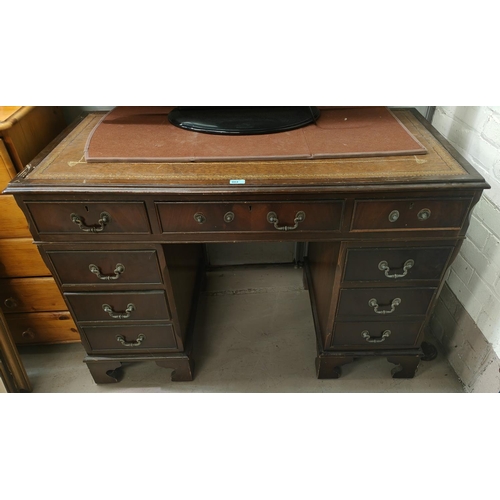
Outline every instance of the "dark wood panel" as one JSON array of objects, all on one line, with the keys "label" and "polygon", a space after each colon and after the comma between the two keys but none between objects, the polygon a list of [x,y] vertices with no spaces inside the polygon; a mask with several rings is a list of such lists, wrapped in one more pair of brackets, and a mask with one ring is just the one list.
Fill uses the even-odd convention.
[{"label": "dark wood panel", "polygon": [[178,349],[175,333],[171,324],[160,324],[158,325],[117,325],[111,326],[83,327],[82,331],[90,347],[89,353],[106,352],[104,353],[117,352],[124,352],[132,354],[135,352],[143,352],[152,350],[159,351],[167,350],[172,351]]},{"label": "dark wood panel", "polygon": [[382,200],[356,201],[351,231],[384,231],[407,230],[420,230],[442,228],[458,229],[462,226],[473,198],[451,198],[447,199],[426,199]]},{"label": "dark wood panel", "polygon": [[[295,202],[265,203],[260,202],[236,203],[156,203],[163,233],[179,232],[246,231],[281,233],[269,219],[268,214],[272,212],[277,216],[277,227],[297,228],[291,229],[296,233],[303,231],[339,231],[343,207],[343,201],[303,203],[305,202]],[[304,220],[297,222],[296,216],[302,211]]]},{"label": "dark wood panel", "polygon": [[359,322],[339,322],[335,324],[333,336],[331,344],[331,348],[361,349],[385,349],[393,347],[400,348],[415,347],[423,322],[386,321],[376,322],[369,321]]},{"label": "dark wood panel", "polygon": [[124,250],[60,251],[47,250],[46,253],[53,265],[60,280],[63,285],[84,284],[158,284],[162,283],[161,273],[159,267],[156,250]]},{"label": "dark wood panel", "polygon": [[409,280],[439,280],[444,272],[446,264],[454,248],[452,245],[442,247],[380,248],[365,248],[361,249],[351,248],[347,249],[347,258],[343,280],[344,282],[353,281],[368,281],[399,282]]},{"label": "dark wood panel", "polygon": [[[410,315],[425,315],[427,311],[433,296],[437,289],[433,288],[362,288],[358,289],[345,289],[341,290],[337,315],[343,319],[351,319],[362,316],[367,317],[374,321],[385,321],[397,317],[402,317]],[[369,303],[373,298],[378,305],[370,305]],[[393,302],[399,300],[399,304]],[[385,314],[381,312],[385,310]]]},{"label": "dark wood panel", "polygon": [[[149,221],[144,203],[140,202],[101,201],[97,202],[39,202],[31,201],[26,204],[39,234],[68,233],[86,233],[90,236],[94,235],[119,233],[138,234],[150,233]],[[102,215],[109,214],[109,221]],[[80,220],[80,224],[76,221],[74,215]]]},{"label": "dark wood panel", "polygon": [[163,246],[169,282],[171,287],[172,301],[178,319],[180,330],[179,334],[184,339],[190,320],[190,316],[194,306],[193,301],[198,296],[197,289],[200,285],[200,275],[203,271],[205,266],[203,248],[200,244],[183,245],[173,244]]},{"label": "dark wood panel", "polygon": [[[171,318],[168,309],[164,291],[143,291],[141,292],[91,293],[65,293],[65,296],[68,301],[73,312],[78,321],[129,321],[152,320],[167,320]],[[105,305],[109,306],[109,313],[105,309]]]},{"label": "dark wood panel", "polygon": [[322,338],[322,344],[324,345],[329,332],[331,332],[331,322],[333,321],[332,302],[332,297],[335,290],[335,281],[337,274],[337,266],[340,247],[340,243],[322,242],[315,242],[308,245],[307,265],[309,269],[310,282],[309,287],[313,289],[314,302],[313,306],[317,316],[318,324],[317,326],[321,332]]}]

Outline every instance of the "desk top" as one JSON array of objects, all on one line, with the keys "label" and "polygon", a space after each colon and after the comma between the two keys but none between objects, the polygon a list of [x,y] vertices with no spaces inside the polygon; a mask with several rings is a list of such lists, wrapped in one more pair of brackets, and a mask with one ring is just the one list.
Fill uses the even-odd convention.
[{"label": "desk top", "polygon": [[291,192],[315,189],[323,192],[345,190],[372,190],[410,186],[414,189],[421,184],[427,189],[447,187],[451,184],[463,187],[485,188],[489,187],[484,180],[429,123],[414,110],[393,110],[398,118],[428,151],[426,155],[383,157],[297,160],[244,161],[167,163],[126,163],[85,162],[84,149],[90,133],[102,117],[103,113],[91,113],[73,128],[52,150],[37,157],[9,186],[6,191],[10,193],[43,189],[52,192],[77,191],[81,192],[98,190],[135,192],[139,191],[181,193],[206,191],[235,193],[276,191]]}]

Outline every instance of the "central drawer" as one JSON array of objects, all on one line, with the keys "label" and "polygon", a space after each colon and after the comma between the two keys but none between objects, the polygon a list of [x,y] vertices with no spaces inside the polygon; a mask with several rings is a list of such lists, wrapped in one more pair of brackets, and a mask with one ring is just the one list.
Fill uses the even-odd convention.
[{"label": "central drawer", "polygon": [[157,291],[126,292],[112,293],[66,293],[64,294],[77,321],[148,321],[169,320],[170,318],[165,293],[162,289]]},{"label": "central drawer", "polygon": [[162,280],[156,250],[96,251],[59,251],[45,250],[54,267],[62,285],[99,284],[161,284]]},{"label": "central drawer", "polygon": [[337,316],[346,319],[357,318],[361,316],[368,318],[372,321],[384,320],[386,321],[405,316],[425,315],[429,307],[431,301],[437,288],[431,287],[424,288],[379,288],[345,289],[341,290],[338,309]]},{"label": "central drawer", "polygon": [[183,232],[204,232],[233,231],[268,232],[291,231],[297,232],[310,231],[340,231],[343,206],[343,201],[329,201],[327,202],[287,202],[269,203],[265,202],[231,203],[168,203],[160,202],[156,203],[162,233]]}]

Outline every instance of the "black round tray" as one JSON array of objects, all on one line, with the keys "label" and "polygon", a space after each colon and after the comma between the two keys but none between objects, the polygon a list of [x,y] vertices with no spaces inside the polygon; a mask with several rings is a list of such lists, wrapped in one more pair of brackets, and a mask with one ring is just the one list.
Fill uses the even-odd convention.
[{"label": "black round tray", "polygon": [[267,134],[290,130],[302,127],[316,121],[321,114],[317,107],[300,106],[292,107],[287,106],[263,107],[228,107],[176,107],[169,113],[168,118],[173,125],[188,130],[205,133],[216,134],[239,135]]}]

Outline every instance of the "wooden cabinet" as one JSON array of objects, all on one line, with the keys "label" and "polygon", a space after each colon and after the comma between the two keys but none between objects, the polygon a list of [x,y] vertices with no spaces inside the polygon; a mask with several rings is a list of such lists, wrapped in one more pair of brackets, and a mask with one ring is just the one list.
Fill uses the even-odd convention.
[{"label": "wooden cabinet", "polygon": [[[46,159],[42,159],[10,183],[7,191],[15,196],[29,222],[32,233],[68,305],[88,354],[85,360],[96,383],[117,381],[121,363],[148,360],[173,369],[172,380],[191,380],[193,376],[191,345],[196,305],[204,273],[204,244],[210,242],[309,242],[304,267],[316,332],[316,365],[318,378],[338,378],[341,366],[363,356],[385,356],[394,366],[393,377],[413,377],[423,355],[423,332],[447,271],[465,236],[471,210],[488,184],[427,122],[408,110],[399,110],[396,116],[429,151],[423,162],[412,156],[279,161],[258,161],[186,163],[87,163],[82,159],[86,140],[103,115],[94,112],[63,138]],[[248,184],[232,185],[230,179],[248,179]]]},{"label": "wooden cabinet", "polygon": [[[79,341],[78,333],[56,284],[33,241],[25,216],[11,195],[0,195],[0,306],[11,332],[17,343],[46,343]],[[4,190],[8,183],[20,171],[54,139],[65,127],[61,109],[56,107],[0,107],[0,192]],[[54,315],[58,317],[66,317],[67,321],[58,323],[53,321]]]},{"label": "wooden cabinet", "polygon": [[0,310],[0,388],[4,387],[9,392],[32,392],[31,384],[21,360],[3,313]]}]

